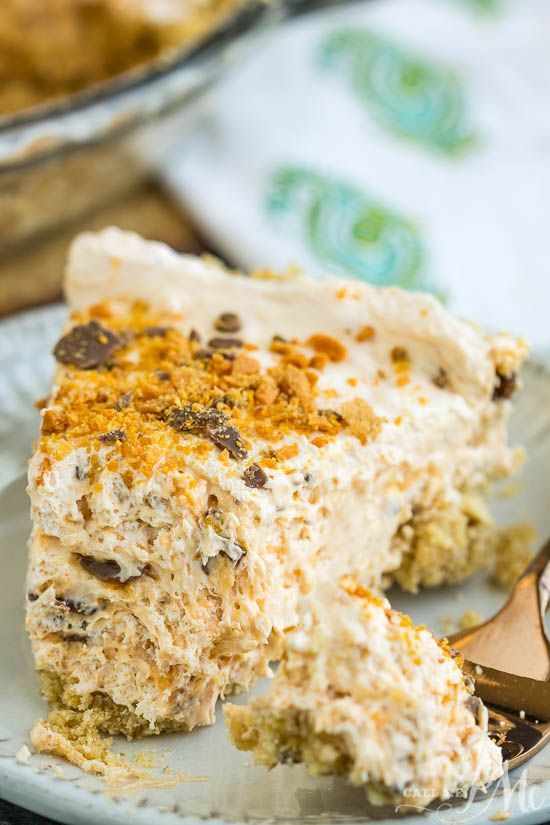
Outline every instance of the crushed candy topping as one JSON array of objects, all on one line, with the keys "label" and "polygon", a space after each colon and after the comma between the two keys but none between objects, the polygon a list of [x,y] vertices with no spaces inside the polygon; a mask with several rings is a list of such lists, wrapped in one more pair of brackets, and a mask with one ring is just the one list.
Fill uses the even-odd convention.
[{"label": "crushed candy topping", "polygon": [[343,344],[330,336],[322,333],[318,333],[311,336],[306,343],[318,353],[324,354],[328,357],[330,361],[336,362],[340,362],[345,360],[347,356],[347,351]]},{"label": "crushed candy topping", "polygon": [[[153,313],[145,303],[137,302],[128,310],[121,311],[120,304],[108,301],[72,315],[73,328],[61,340],[55,350],[57,358],[65,365],[53,400],[43,414],[41,451],[44,456],[44,470],[76,449],[84,448],[89,455],[85,477],[94,484],[105,467],[120,470],[128,487],[161,468],[164,473],[183,468],[190,450],[196,456],[206,457],[215,447],[231,459],[245,461],[250,439],[262,439],[274,447],[269,462],[288,461],[289,454],[282,441],[293,435],[304,435],[315,447],[322,447],[343,430],[365,442],[376,437],[381,424],[369,405],[356,399],[345,404],[341,412],[326,408],[327,391],[318,397],[319,370],[329,362],[346,358],[346,348],[332,337],[318,333],[303,344],[274,337],[269,348],[271,355],[267,365],[251,354],[253,346],[237,338],[212,338],[206,350],[201,347],[198,335],[182,331],[182,316],[169,313]],[[260,487],[266,483],[263,469],[253,464],[241,475],[247,486]],[[102,462],[95,456],[98,441],[113,450]],[[217,325],[237,326],[231,312],[218,317]],[[306,348],[314,349],[313,358]]]}]

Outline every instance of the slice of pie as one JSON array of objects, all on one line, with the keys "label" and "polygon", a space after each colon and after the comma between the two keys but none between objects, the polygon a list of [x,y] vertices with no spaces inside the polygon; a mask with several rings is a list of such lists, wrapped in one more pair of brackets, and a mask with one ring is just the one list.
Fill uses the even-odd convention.
[{"label": "slice of pie", "polygon": [[212,723],[216,698],[249,686],[280,656],[285,629],[296,623],[296,602],[322,576],[350,575],[360,586],[379,588],[395,580],[408,589],[459,580],[490,561],[495,534],[482,497],[488,482],[511,471],[514,457],[506,445],[507,418],[524,345],[505,336],[489,337],[451,315],[432,297],[335,279],[315,280],[298,274],[280,278],[265,270],[250,277],[228,272],[214,260],[180,256],[163,246],[114,229],[78,237],[71,250],[66,282],[71,322],[55,349],[58,368],[52,393],[42,412],[42,434],[30,463],[29,482],[33,521],[27,589],[27,624],[46,699],[57,708],[91,711],[100,729],[133,736]]},{"label": "slice of pie", "polygon": [[251,700],[248,707],[225,705],[224,712],[232,740],[240,749],[252,751],[256,762],[273,768],[277,763],[303,762],[312,774],[336,774],[346,776],[353,784],[363,786],[371,803],[403,802],[422,807],[435,798],[446,798],[475,786],[483,788],[502,774],[502,751],[488,738],[488,714],[480,700],[473,696],[471,685],[448,645],[436,641],[427,629],[414,626],[408,617],[390,609],[388,602],[345,577],[337,585],[325,580],[299,606],[299,628],[288,634],[285,653],[271,689],[264,695]]}]

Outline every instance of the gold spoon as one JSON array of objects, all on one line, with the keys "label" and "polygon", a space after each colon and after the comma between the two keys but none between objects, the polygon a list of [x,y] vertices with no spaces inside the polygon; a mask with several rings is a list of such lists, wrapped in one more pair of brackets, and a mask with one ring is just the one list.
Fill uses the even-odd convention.
[{"label": "gold spoon", "polygon": [[489,712],[489,725],[491,736],[502,749],[506,767],[510,769],[517,767],[535,755],[550,739],[550,644],[543,619],[550,599],[550,540],[542,548],[519,579],[506,603],[495,616],[477,627],[456,634],[449,639],[451,646],[461,652],[465,659],[464,670],[475,680],[475,692],[485,703]]}]

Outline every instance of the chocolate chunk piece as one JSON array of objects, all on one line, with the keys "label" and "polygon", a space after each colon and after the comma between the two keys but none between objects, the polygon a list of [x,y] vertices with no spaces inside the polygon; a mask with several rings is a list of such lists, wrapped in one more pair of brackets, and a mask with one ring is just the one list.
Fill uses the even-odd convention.
[{"label": "chocolate chunk piece", "polygon": [[175,409],[171,412],[168,420],[172,427],[180,432],[191,432],[198,433],[210,427],[217,427],[223,425],[227,420],[227,416],[221,411],[213,407],[206,408],[202,410],[193,410],[191,406],[184,407]]},{"label": "chocolate chunk piece", "polygon": [[214,322],[214,326],[217,331],[227,333],[233,333],[238,332],[241,328],[241,322],[239,317],[235,313],[229,312],[224,312]]},{"label": "chocolate chunk piece", "polygon": [[239,339],[235,338],[213,337],[215,338],[210,339],[207,345],[213,349],[224,349],[239,348],[243,346],[243,342]]},{"label": "chocolate chunk piece", "polygon": [[151,338],[163,338],[167,335],[171,328],[164,326],[153,326],[144,330],[144,334]]},{"label": "chocolate chunk piece", "polygon": [[117,429],[104,433],[99,436],[99,441],[106,444],[111,444],[117,442],[124,442],[126,439],[126,434],[125,430],[121,429]]},{"label": "chocolate chunk piece", "polygon": [[115,560],[99,560],[92,557],[82,556],[80,559],[80,563],[84,570],[102,581],[120,581],[121,569],[120,565]]},{"label": "chocolate chunk piece", "polygon": [[195,357],[196,359],[205,361],[210,360],[214,357],[215,354],[223,358],[228,361],[235,361],[235,355],[226,351],[218,351],[202,349],[195,353]]},{"label": "chocolate chunk piece", "polygon": [[341,425],[344,421],[344,417],[340,413],[335,410],[329,409],[319,409],[318,414],[326,418],[331,424],[336,425]]},{"label": "chocolate chunk piece", "polygon": [[168,422],[177,432],[195,432],[199,429],[197,422],[197,413],[189,406],[183,406],[185,407],[175,409],[168,415]]},{"label": "chocolate chunk piece", "polygon": [[223,404],[231,409],[236,407],[240,405],[239,399],[229,394],[225,394],[218,399],[216,403],[219,404]]},{"label": "chocolate chunk piece", "polygon": [[30,590],[27,594],[27,597],[30,602],[38,601],[39,595],[31,591]]},{"label": "chocolate chunk piece", "polygon": [[435,386],[441,389],[447,388],[449,383],[448,374],[444,368],[440,367],[437,373],[433,378],[432,381]]},{"label": "chocolate chunk piece", "polygon": [[125,579],[121,578],[121,567],[115,560],[100,560],[87,556],[80,556],[80,565],[89,573],[104,582],[112,581],[121,582],[128,582],[137,579],[148,569],[144,568],[138,575],[129,577]]},{"label": "chocolate chunk piece", "polygon": [[91,616],[97,612],[98,608],[96,605],[91,605],[84,602],[71,599],[67,597],[57,596],[56,601],[61,604],[64,605],[72,612],[87,616]]},{"label": "chocolate chunk piece", "polygon": [[252,488],[263,488],[267,481],[267,477],[264,471],[259,465],[254,463],[244,470],[243,479],[246,485]]},{"label": "chocolate chunk piece", "polygon": [[88,476],[87,467],[89,466],[85,463],[77,463],[75,467],[75,476],[77,480],[85,480]]},{"label": "chocolate chunk piece", "polygon": [[492,398],[494,401],[505,400],[511,398],[517,387],[517,376],[514,372],[509,375],[504,375],[497,372],[496,375],[496,383],[493,392]]},{"label": "chocolate chunk piece", "polygon": [[392,362],[396,363],[409,361],[409,356],[407,351],[404,347],[400,346],[396,346],[391,349],[390,355]]},{"label": "chocolate chunk piece", "polygon": [[170,373],[166,371],[155,369],[154,373],[159,380],[164,381],[168,381],[172,378],[171,377]]},{"label": "chocolate chunk piece", "polygon": [[121,343],[119,337],[95,321],[90,321],[89,323],[75,326],[69,333],[60,339],[54,350],[54,355],[57,361],[64,364],[75,366],[81,369],[89,369],[96,368],[104,364],[113,352]]},{"label": "chocolate chunk piece", "polygon": [[193,410],[189,405],[172,411],[168,417],[168,423],[179,432],[199,434],[209,438],[217,446],[221,449],[227,449],[232,457],[241,459],[246,458],[247,453],[239,433],[234,427],[226,424],[228,419],[226,414],[214,407],[209,407],[202,410]]},{"label": "chocolate chunk piece", "polygon": [[233,458],[240,459],[245,459],[248,454],[240,435],[238,431],[235,427],[228,425],[221,426],[208,429],[207,434],[210,439],[215,445],[221,449],[226,449]]},{"label": "chocolate chunk piece", "polygon": [[89,638],[85,636],[81,636],[77,634],[59,634],[62,639],[67,642],[78,642],[82,643],[87,644]]},{"label": "chocolate chunk piece", "polygon": [[130,390],[122,395],[118,398],[115,404],[115,408],[119,411],[128,408],[133,398],[133,394]]},{"label": "chocolate chunk piece", "polygon": [[197,330],[193,329],[192,328],[189,334],[189,341],[197,343],[200,343],[201,339],[201,337]]},{"label": "chocolate chunk piece", "polygon": [[197,414],[197,419],[199,426],[203,428],[218,427],[223,425],[227,420],[226,414],[214,407],[209,407]]}]

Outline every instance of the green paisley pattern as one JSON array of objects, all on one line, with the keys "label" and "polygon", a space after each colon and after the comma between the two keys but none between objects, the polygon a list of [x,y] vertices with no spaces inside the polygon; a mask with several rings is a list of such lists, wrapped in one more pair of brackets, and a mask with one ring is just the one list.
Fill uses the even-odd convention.
[{"label": "green paisley pattern", "polygon": [[413,54],[387,39],[362,29],[333,31],[322,44],[321,53],[322,66],[342,71],[349,80],[352,88],[378,123],[398,136],[414,140],[426,147],[448,155],[455,155],[463,152],[474,144],[474,136],[469,126],[461,83],[453,72]]},{"label": "green paisley pattern", "polygon": [[464,5],[471,8],[474,11],[486,14],[495,14],[499,9],[500,5],[498,0],[458,0]]},{"label": "green paisley pattern", "polygon": [[379,285],[397,284],[407,289],[430,290],[430,285],[423,276],[424,254],[423,247],[416,227],[384,206],[371,200],[358,188],[307,169],[290,167],[279,170],[273,178],[267,202],[268,214],[281,220],[286,215],[303,236],[309,249],[320,263],[334,273],[353,277]]}]

